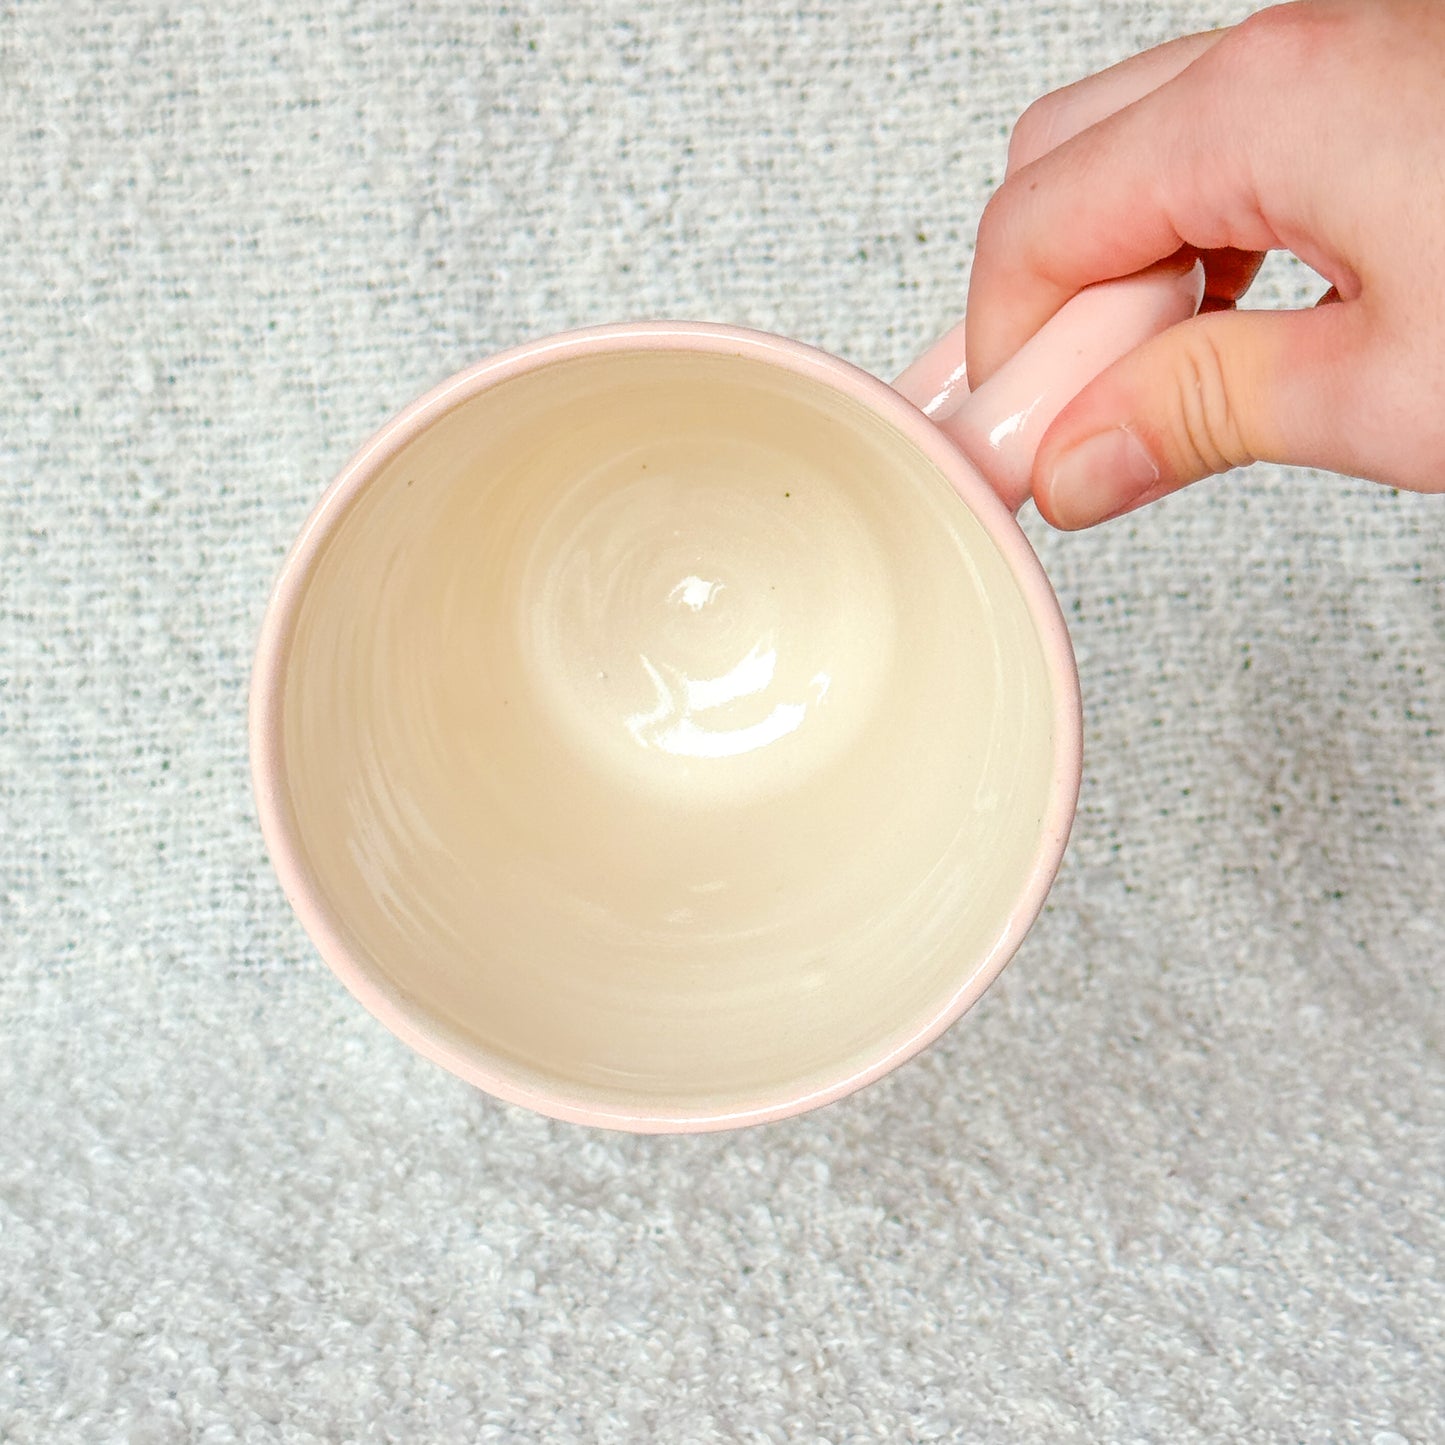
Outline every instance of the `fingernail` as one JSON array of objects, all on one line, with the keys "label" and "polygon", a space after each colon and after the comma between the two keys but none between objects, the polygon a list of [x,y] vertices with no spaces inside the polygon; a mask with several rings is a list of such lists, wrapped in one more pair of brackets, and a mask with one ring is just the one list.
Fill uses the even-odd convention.
[{"label": "fingernail", "polygon": [[1071,529],[1091,525],[1116,515],[1160,479],[1160,470],[1138,437],[1126,427],[1119,426],[1094,436],[1070,448],[1055,461],[1047,481],[1049,510],[1060,526]]}]

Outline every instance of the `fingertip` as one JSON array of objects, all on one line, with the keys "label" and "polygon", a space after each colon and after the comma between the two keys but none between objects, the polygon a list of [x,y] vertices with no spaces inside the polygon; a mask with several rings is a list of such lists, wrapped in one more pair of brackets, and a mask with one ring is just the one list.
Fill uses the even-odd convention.
[{"label": "fingertip", "polygon": [[1034,496],[1042,516],[1058,529],[1072,531],[1092,526],[1133,509],[1161,485],[1162,468],[1141,436],[1128,425],[1116,425],[1056,448],[1047,456],[1042,456],[1036,470]]}]

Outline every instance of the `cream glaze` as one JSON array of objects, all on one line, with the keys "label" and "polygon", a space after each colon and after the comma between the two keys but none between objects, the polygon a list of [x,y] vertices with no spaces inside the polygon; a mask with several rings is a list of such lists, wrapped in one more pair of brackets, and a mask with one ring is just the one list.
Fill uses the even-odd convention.
[{"label": "cream glaze", "polygon": [[1034,864],[1053,778],[1053,688],[1032,617],[1008,562],[932,461],[871,409],[817,381],[751,356],[633,350],[556,361],[481,391],[402,447],[333,524],[306,579],[281,679],[284,781],[301,868],[354,958],[461,1051],[481,1049],[520,1091],[696,1115],[827,1088],[925,1026],[999,940]]}]

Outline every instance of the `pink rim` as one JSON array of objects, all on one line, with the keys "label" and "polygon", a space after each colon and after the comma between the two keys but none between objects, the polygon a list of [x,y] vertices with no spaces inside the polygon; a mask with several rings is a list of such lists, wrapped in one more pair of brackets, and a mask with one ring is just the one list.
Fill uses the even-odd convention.
[{"label": "pink rim", "polygon": [[[1077,670],[1064,618],[1040,562],[1012,514],[954,446],[922,412],[873,375],[807,345],[763,332],[705,323],[645,322],[605,326],[566,333],[502,352],[448,379],[388,422],[346,464],[313,510],[283,563],[261,626],[251,683],[249,721],[252,780],[262,834],[286,896],[320,955],[350,991],[381,1023],[425,1056],[498,1098],[562,1120],[646,1133],[720,1130],[789,1117],[837,1100],[886,1074],[932,1042],[974,1004],[1008,963],[1038,916],[1061,863],[1077,804],[1082,762],[1082,719]],[[479,392],[542,364],[597,353],[640,348],[718,352],[756,357],[839,389],[874,411],[907,437],[943,473],[986,530],[1011,568],[1037,628],[1054,694],[1054,759],[1049,801],[1031,869],[1003,931],[953,994],[903,1041],[891,1043],[865,1066],[820,1087],[707,1112],[664,1108],[638,1110],[558,1088],[544,1089],[448,1036],[388,980],[379,977],[350,951],[336,919],[309,876],[288,806],[281,717],[285,664],[298,607],[319,553],[345,510],[378,470],[429,425]]]}]

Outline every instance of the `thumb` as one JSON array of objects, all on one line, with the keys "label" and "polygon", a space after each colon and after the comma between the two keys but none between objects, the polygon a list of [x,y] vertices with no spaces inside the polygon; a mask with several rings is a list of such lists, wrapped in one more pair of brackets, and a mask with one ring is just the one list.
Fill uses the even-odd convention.
[{"label": "thumb", "polygon": [[1118,516],[1204,477],[1262,460],[1355,473],[1369,439],[1361,434],[1362,391],[1358,359],[1363,348],[1360,306],[1352,302],[1296,312],[1225,310],[1203,314],[1167,330],[1111,366],[1060,413],[1041,441],[1033,472],[1033,493],[1041,514],[1056,527],[1075,530]]}]

